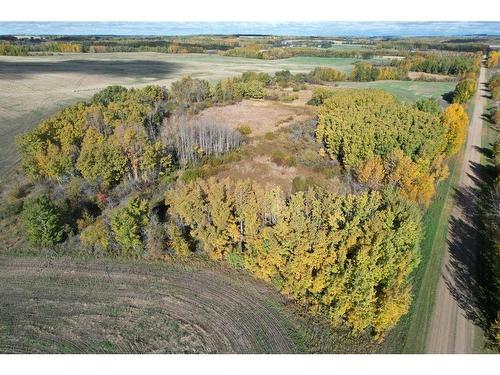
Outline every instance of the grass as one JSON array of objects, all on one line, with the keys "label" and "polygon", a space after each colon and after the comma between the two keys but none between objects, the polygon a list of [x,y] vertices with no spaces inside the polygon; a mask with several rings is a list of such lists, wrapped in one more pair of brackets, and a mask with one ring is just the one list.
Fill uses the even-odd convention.
[{"label": "grass", "polygon": [[463,151],[450,162],[450,177],[439,187],[434,201],[427,211],[424,218],[425,236],[421,247],[422,251],[422,264],[415,276],[416,298],[411,308],[406,341],[403,349],[403,353],[421,353],[425,352],[425,346],[433,309],[437,284],[441,273],[442,261],[447,244],[448,225],[453,205],[453,192],[460,176],[460,161],[463,155]]},{"label": "grass", "polygon": [[413,102],[422,97],[433,97],[443,102],[442,95],[454,90],[456,82],[434,82],[412,81],[394,81],[390,80],[388,81],[360,82],[338,82],[339,87],[366,88],[379,88],[390,92],[395,95],[400,99],[406,101]]}]

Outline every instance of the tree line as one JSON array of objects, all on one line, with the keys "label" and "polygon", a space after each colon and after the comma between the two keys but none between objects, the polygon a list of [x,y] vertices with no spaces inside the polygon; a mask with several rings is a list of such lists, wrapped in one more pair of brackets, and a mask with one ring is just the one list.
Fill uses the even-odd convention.
[{"label": "tree line", "polygon": [[416,54],[408,57],[402,60],[393,60],[392,65],[401,67],[407,70],[420,72],[458,76],[471,72],[478,73],[482,57],[482,53],[476,53],[444,54],[435,53],[431,54]]}]

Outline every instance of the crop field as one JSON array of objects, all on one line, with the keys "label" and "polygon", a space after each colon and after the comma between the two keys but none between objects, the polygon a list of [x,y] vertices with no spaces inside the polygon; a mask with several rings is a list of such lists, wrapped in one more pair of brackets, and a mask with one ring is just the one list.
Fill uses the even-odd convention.
[{"label": "crop field", "polygon": [[127,262],[107,259],[89,260],[58,258],[0,256],[0,352],[5,353],[252,353],[341,352],[350,351],[373,352],[378,349],[367,337],[352,337],[347,330],[333,333],[326,323],[310,325],[299,315],[285,298],[264,283],[256,280],[241,272],[225,267],[220,263],[208,263],[202,260],[180,263]]}]

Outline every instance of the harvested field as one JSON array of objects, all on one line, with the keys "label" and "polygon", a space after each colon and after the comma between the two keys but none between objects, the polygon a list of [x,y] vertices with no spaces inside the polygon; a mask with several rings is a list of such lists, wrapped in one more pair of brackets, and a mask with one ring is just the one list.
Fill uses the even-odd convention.
[{"label": "harvested field", "polygon": [[23,352],[48,353],[267,353],[293,353],[299,351],[290,334],[293,324],[281,310],[285,299],[264,284],[236,271],[198,266],[129,264],[104,261],[49,260],[41,258],[0,258],[0,278],[2,285],[0,293],[0,352],[15,353]]}]

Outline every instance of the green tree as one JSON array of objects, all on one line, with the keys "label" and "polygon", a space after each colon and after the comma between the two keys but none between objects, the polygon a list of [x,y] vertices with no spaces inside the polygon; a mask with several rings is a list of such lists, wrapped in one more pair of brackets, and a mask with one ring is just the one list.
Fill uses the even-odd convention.
[{"label": "green tree", "polygon": [[116,210],[111,219],[111,226],[115,240],[118,245],[118,250],[121,255],[135,258],[137,259],[143,257],[145,253],[143,242],[143,230],[147,222],[148,203],[146,200],[139,198],[131,198],[126,202],[125,206]]},{"label": "green tree", "polygon": [[28,242],[32,245],[40,247],[49,247],[63,240],[64,236],[64,229],[59,209],[55,206],[47,195],[40,195],[40,196],[26,200],[24,204],[21,218],[24,236]]},{"label": "green tree", "polygon": [[422,98],[417,100],[415,104],[416,108],[420,110],[421,111],[433,114],[439,116],[441,113],[441,107],[438,101],[434,98]]},{"label": "green tree", "polygon": [[433,160],[445,147],[445,130],[439,123],[439,117],[429,113],[423,112],[411,105],[398,102],[395,96],[382,90],[370,89],[361,90],[345,89],[338,89],[328,94],[318,112],[318,123],[316,131],[317,140],[324,143],[327,152],[332,158],[336,158],[348,168],[354,167],[360,162],[375,155],[384,157],[396,148],[400,149],[414,161],[418,159]]}]

